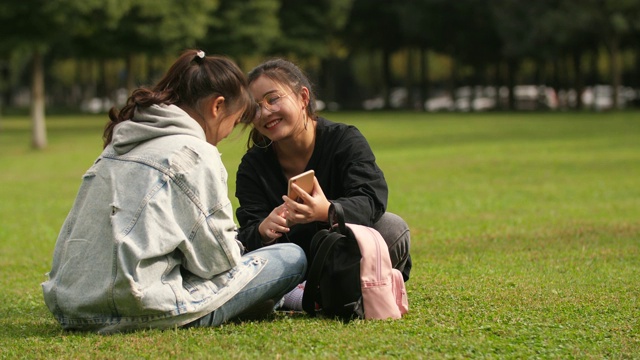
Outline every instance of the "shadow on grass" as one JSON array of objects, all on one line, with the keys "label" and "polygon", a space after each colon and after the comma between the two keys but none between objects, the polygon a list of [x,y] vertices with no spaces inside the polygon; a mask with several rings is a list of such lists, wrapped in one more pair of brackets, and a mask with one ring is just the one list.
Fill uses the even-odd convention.
[{"label": "shadow on grass", "polygon": [[45,323],[41,320],[31,321],[28,318],[23,320],[16,320],[12,321],[8,320],[4,320],[0,321],[0,326],[2,329],[0,332],[2,338],[11,339],[48,338],[52,338],[71,333],[63,330],[57,323],[49,322]]},{"label": "shadow on grass", "polygon": [[[0,338],[19,340],[23,340],[36,338],[43,339],[48,339],[69,336],[92,336],[97,334],[92,332],[68,330],[63,330],[51,315],[33,314],[25,318],[22,314],[14,313],[4,314],[2,321],[0,319]],[[286,319],[308,319],[309,317],[306,313],[293,311],[277,311],[264,318],[258,319],[233,320],[228,323],[231,324],[240,325],[245,322],[268,322]],[[144,331],[149,329],[141,329],[138,331]]]}]

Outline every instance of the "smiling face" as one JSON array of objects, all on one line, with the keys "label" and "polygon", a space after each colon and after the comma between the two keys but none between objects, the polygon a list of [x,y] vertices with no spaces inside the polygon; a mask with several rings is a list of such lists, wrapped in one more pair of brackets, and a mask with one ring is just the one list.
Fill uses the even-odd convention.
[{"label": "smiling face", "polygon": [[258,132],[275,142],[292,137],[294,137],[304,129],[303,119],[305,105],[308,101],[308,91],[304,86],[299,93],[293,92],[293,90],[263,75],[250,84],[250,90],[255,99],[258,99],[260,106],[258,113],[253,122],[254,126]]}]

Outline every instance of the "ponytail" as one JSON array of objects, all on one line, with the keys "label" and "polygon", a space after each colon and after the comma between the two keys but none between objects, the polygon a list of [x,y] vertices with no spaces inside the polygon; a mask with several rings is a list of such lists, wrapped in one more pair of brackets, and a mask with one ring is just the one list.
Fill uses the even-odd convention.
[{"label": "ponytail", "polygon": [[106,124],[103,135],[103,147],[107,147],[111,143],[116,125],[127,120],[136,121],[134,117],[137,108],[144,108],[159,104],[184,106],[195,108],[202,99],[212,96],[223,96],[228,105],[227,109],[230,114],[242,110],[241,122],[249,124],[255,113],[255,104],[247,89],[247,82],[245,76],[236,64],[228,58],[220,56],[206,56],[202,50],[186,50],[175,62],[160,81],[152,88],[141,87],[133,91],[122,110],[118,110],[114,107],[109,112],[110,121]]}]

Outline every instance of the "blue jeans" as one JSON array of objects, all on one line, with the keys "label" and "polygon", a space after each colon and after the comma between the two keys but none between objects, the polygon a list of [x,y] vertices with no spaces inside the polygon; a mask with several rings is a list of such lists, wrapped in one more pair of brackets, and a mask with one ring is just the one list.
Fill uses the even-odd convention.
[{"label": "blue jeans", "polygon": [[211,313],[185,326],[190,327],[203,327],[207,326],[214,327],[233,319],[255,305],[271,300],[275,303],[302,281],[306,271],[307,264],[305,252],[297,245],[290,243],[282,243],[261,248],[242,256],[258,256],[268,261],[260,273],[245,286],[242,290],[223,305]]}]

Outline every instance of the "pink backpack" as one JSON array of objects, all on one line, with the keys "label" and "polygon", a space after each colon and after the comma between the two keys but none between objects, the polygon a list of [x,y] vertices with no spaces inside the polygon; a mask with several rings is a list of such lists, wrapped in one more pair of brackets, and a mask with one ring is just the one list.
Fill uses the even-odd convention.
[{"label": "pink backpack", "polygon": [[386,243],[378,231],[366,226],[344,223],[344,214],[340,204],[332,203],[329,213],[335,224],[332,228],[319,231],[312,240],[311,249],[312,260],[303,296],[303,309],[313,317],[318,311],[327,316],[349,320],[354,318],[373,319],[398,319],[408,312],[408,297],[401,272],[392,268],[389,252]]},{"label": "pink backpack", "polygon": [[399,270],[392,268],[391,262],[387,245],[378,231],[372,228],[360,225],[346,224],[352,231],[358,243],[362,257],[360,264],[360,279],[365,319],[384,319],[388,318],[397,319],[408,312],[408,299],[402,274]]}]

